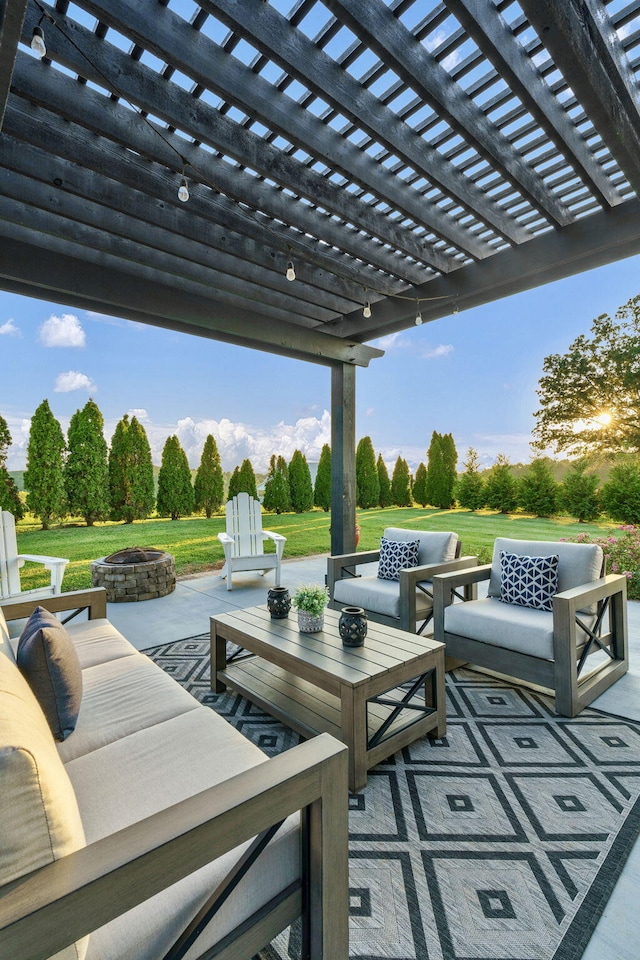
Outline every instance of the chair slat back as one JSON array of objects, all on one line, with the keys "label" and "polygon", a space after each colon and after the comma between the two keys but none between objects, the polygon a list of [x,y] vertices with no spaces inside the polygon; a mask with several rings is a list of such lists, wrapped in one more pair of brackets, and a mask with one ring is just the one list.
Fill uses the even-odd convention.
[{"label": "chair slat back", "polygon": [[252,498],[245,492],[241,492],[226,503],[226,532],[234,539],[233,557],[263,555],[262,520],[260,503]]},{"label": "chair slat back", "polygon": [[17,562],[17,541],[15,527],[15,517],[7,511],[0,511],[0,596],[5,599],[20,593],[20,587],[19,570]]}]

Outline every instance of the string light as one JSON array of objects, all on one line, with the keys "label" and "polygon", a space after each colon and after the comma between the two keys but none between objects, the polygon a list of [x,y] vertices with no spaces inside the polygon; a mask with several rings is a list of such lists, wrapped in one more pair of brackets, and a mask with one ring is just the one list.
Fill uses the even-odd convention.
[{"label": "string light", "polygon": [[30,47],[36,53],[41,60],[47,55],[46,46],[44,37],[44,33],[40,25],[34,26]]},{"label": "string light", "polygon": [[372,312],[371,308],[370,301],[366,300],[363,310],[363,317],[368,319],[372,316]]},{"label": "string light", "polygon": [[418,325],[422,325],[423,321],[423,320],[420,307],[420,303],[418,301],[417,311],[415,319],[415,325],[420,326]]},{"label": "string light", "polygon": [[296,279],[296,275],[293,263],[291,260],[287,262],[286,279],[291,282]]},{"label": "string light", "polygon": [[453,306],[452,313],[454,316],[459,314],[459,309],[457,301],[455,301]]},{"label": "string light", "polygon": [[183,174],[180,184],[177,195],[179,200],[182,202],[187,202],[190,197],[186,178]]}]

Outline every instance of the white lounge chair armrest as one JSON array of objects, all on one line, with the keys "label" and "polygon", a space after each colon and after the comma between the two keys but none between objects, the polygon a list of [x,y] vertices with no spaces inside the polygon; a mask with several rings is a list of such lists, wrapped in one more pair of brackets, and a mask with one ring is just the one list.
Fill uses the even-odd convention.
[{"label": "white lounge chair armrest", "polygon": [[233,545],[234,539],[225,532],[222,532],[217,535],[218,540],[224,545],[227,544]]},{"label": "white lounge chair armrest", "polygon": [[287,538],[280,534],[267,530],[263,530],[262,533],[263,540],[270,539],[275,543],[276,550],[276,554],[279,560],[282,558],[284,547]]},{"label": "white lounge chair armrest", "polygon": [[53,568],[54,566],[65,565],[69,563],[69,559],[46,556],[27,554],[19,554],[16,559],[18,560],[20,566],[24,565],[24,563],[28,561],[42,564],[48,568]]}]

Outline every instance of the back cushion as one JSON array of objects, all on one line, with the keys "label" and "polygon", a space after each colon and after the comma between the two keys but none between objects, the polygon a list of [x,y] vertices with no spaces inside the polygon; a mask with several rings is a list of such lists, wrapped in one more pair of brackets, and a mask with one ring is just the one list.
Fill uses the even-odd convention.
[{"label": "back cushion", "polygon": [[419,540],[418,566],[443,562],[454,559],[458,538],[456,533],[409,530],[398,528],[386,528],[383,535],[387,540],[404,542]]},{"label": "back cushion", "polygon": [[602,548],[596,544],[578,544],[572,543],[516,540],[504,538],[497,538],[494,547],[488,595],[494,597],[500,597],[501,583],[500,550],[520,556],[543,557],[557,555],[559,559],[558,566],[558,592],[562,592],[582,585],[599,578],[601,574],[603,555]]}]

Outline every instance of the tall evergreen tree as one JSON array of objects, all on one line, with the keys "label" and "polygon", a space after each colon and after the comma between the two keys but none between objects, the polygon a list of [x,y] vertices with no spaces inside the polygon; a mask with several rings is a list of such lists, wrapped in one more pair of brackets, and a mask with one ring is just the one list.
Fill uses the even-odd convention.
[{"label": "tall evergreen tree", "polygon": [[310,472],[306,458],[300,450],[296,449],[289,464],[288,472],[291,503],[292,508],[297,514],[310,510],[313,505],[313,490]]},{"label": "tall evergreen tree", "polygon": [[458,456],[453,436],[450,432],[443,435],[441,444],[442,450],[444,473],[444,495],[442,508],[446,509],[450,509],[455,506],[455,488],[457,477],[457,466]]},{"label": "tall evergreen tree", "polygon": [[619,523],[640,525],[640,464],[636,461],[627,461],[616,465],[611,468],[607,482],[601,487],[601,504],[604,511],[611,519]]},{"label": "tall evergreen tree", "polygon": [[550,517],[556,512],[558,495],[558,484],[554,479],[548,459],[543,457],[533,459],[527,470],[520,479],[518,487],[518,501],[522,509],[539,517]]},{"label": "tall evergreen tree", "polygon": [[324,444],[322,448],[317,470],[314,488],[314,505],[320,507],[326,512],[330,511],[331,503],[331,450],[329,444]]},{"label": "tall evergreen tree", "polygon": [[111,508],[111,518],[129,523],[137,519],[146,519],[152,512],[155,504],[153,470],[150,446],[145,429],[135,416],[130,419],[126,413],[116,426],[111,442],[108,461]]},{"label": "tall evergreen tree", "polygon": [[265,486],[263,502],[264,509],[279,514],[291,510],[288,473],[288,468],[284,457],[273,454],[271,458],[269,472]]},{"label": "tall evergreen tree", "polygon": [[479,460],[477,451],[470,446],[467,452],[467,459],[464,463],[465,470],[457,480],[456,491],[456,498],[461,507],[473,511],[480,509],[485,505],[485,498],[484,481],[479,471]]},{"label": "tall evergreen tree", "polygon": [[485,485],[485,493],[487,506],[491,509],[498,510],[504,514],[512,512],[516,509],[518,488],[517,482],[511,471],[509,460],[504,454],[498,454],[496,462],[489,472]]},{"label": "tall evergreen tree", "polygon": [[48,529],[53,520],[61,519],[65,515],[66,507],[64,488],[64,461],[65,445],[64,436],[59,423],[52,413],[47,400],[44,400],[36,410],[32,419],[28,445],[26,470],[24,476],[24,483],[27,490],[27,508],[40,519],[44,530]]},{"label": "tall evergreen tree", "polygon": [[393,504],[391,489],[391,484],[387,467],[382,457],[382,454],[379,454],[376,464],[379,482],[379,507],[384,508]]},{"label": "tall evergreen tree", "polygon": [[420,462],[416,470],[415,481],[413,485],[412,494],[414,501],[424,508],[428,504],[427,491],[427,471],[424,463]]},{"label": "tall evergreen tree", "polygon": [[87,526],[92,526],[95,521],[105,519],[109,514],[110,503],[109,494],[108,449],[103,433],[104,421],[101,412],[93,400],[89,399],[85,406],[75,412],[70,421],[67,437],[68,454],[65,466],[64,477],[65,489],[70,513],[74,516],[83,516]]},{"label": "tall evergreen tree", "polygon": [[236,465],[230,477],[228,491],[228,500],[232,499],[241,491],[240,484],[240,467]]},{"label": "tall evergreen tree", "polygon": [[572,464],[572,468],[560,485],[558,499],[560,508],[580,522],[594,521],[600,513],[600,499],[598,489],[598,477],[596,473],[587,474],[587,462],[583,459]]},{"label": "tall evergreen tree", "polygon": [[356,502],[358,507],[364,509],[377,506],[379,502],[380,490],[375,454],[370,436],[364,436],[357,445],[355,462],[356,478]]},{"label": "tall evergreen tree", "polygon": [[240,467],[238,476],[239,492],[245,492],[254,499],[257,499],[257,488],[255,474],[250,460],[245,458]]},{"label": "tall evergreen tree", "polygon": [[0,414],[0,510],[5,510],[11,513],[17,521],[24,517],[24,509],[17,486],[7,470],[6,463],[9,449],[13,440],[6,421]]},{"label": "tall evergreen tree", "polygon": [[204,511],[207,519],[211,518],[212,514],[220,510],[224,496],[224,481],[220,458],[215,438],[210,433],[206,438],[199,466],[197,470],[194,485],[194,510]]},{"label": "tall evergreen tree", "polygon": [[397,506],[402,507],[408,507],[412,506],[410,473],[407,462],[399,456],[396,461],[392,475],[391,488],[392,503]]},{"label": "tall evergreen tree", "polygon": [[176,435],[168,436],[164,446],[158,478],[157,511],[160,516],[170,516],[172,520],[178,520],[182,516],[188,516],[193,513],[194,501],[194,494],[191,477],[191,473],[186,454],[182,448]]},{"label": "tall evergreen tree", "polygon": [[450,509],[455,503],[454,489],[455,491],[457,454],[452,435],[448,434],[442,435],[437,432],[433,431],[429,449],[427,453],[427,471],[426,490],[427,502],[441,509]]}]

